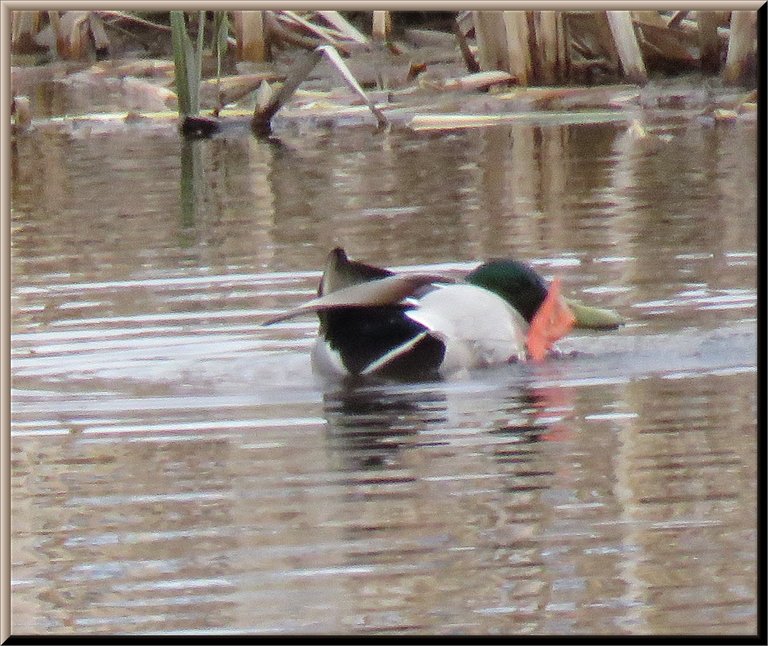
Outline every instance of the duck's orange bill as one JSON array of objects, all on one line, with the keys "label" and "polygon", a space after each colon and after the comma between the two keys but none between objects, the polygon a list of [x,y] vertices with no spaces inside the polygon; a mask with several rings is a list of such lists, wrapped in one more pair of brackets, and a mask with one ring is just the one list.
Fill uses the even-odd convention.
[{"label": "duck's orange bill", "polygon": [[528,354],[531,360],[538,361],[543,360],[554,343],[565,335],[574,327],[576,320],[574,315],[562,297],[560,287],[560,278],[554,278],[551,283],[546,297],[531,321],[528,332],[527,341]]}]

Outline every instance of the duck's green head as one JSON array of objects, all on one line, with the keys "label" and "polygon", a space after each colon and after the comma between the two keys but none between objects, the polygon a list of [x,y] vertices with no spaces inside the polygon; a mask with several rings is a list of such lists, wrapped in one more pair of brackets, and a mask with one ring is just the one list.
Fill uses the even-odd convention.
[{"label": "duck's green head", "polygon": [[529,324],[547,296],[548,288],[543,278],[524,262],[508,259],[488,261],[478,267],[466,276],[465,280],[469,283],[496,293],[513,306]]},{"label": "duck's green head", "polygon": [[[551,286],[527,264],[516,260],[502,259],[484,263],[465,277],[466,281],[477,286],[490,290],[503,298],[519,311],[529,324],[546,299]],[[575,327],[583,329],[603,330],[616,328],[624,324],[624,320],[618,313],[612,310],[589,306],[571,298],[563,298],[575,318]]]}]

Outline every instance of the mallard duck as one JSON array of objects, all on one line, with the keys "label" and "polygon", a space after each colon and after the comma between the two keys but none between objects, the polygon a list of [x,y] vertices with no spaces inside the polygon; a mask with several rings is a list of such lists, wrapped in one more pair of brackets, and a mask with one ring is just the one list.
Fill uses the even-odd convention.
[{"label": "mallard duck", "polygon": [[447,376],[461,371],[513,361],[543,361],[555,343],[573,328],[614,329],[623,323],[616,312],[587,306],[562,296],[558,277],[549,284],[526,263],[509,259],[484,262],[461,280],[434,273],[397,273],[350,259],[342,248],[335,248],[329,254],[316,298],[266,321],[267,325],[308,313],[316,313],[320,322],[317,341],[312,351],[312,364],[316,372],[337,376],[345,375],[420,378]]}]

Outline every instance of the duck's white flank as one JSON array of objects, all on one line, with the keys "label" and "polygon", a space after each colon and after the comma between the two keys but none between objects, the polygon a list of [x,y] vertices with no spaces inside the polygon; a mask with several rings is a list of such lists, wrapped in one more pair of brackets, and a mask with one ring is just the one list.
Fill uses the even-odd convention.
[{"label": "duck's white flank", "polygon": [[526,356],[526,336],[528,325],[519,312],[499,296],[482,288],[467,284],[451,284],[430,292],[420,299],[418,308],[407,312],[408,316],[425,327],[446,345],[445,357],[440,368],[441,375],[448,375],[461,370],[483,367],[515,360],[524,360]]}]

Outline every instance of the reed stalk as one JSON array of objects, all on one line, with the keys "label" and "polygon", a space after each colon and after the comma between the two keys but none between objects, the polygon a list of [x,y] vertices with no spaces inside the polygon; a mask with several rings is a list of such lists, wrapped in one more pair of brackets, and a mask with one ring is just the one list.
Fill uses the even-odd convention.
[{"label": "reed stalk", "polygon": [[391,29],[391,12],[387,11],[373,11],[372,24],[372,36],[374,41],[381,42],[385,42],[389,40]]},{"label": "reed stalk", "polygon": [[222,94],[221,83],[221,73],[222,59],[226,52],[228,47],[229,21],[227,12],[214,12],[213,43],[213,49],[216,60],[216,74],[217,102],[216,113],[223,107],[224,103]]},{"label": "reed stalk", "polygon": [[174,58],[175,77],[180,117],[198,116],[200,107],[199,92],[200,94],[205,12],[199,11],[199,22],[196,46],[193,45],[186,26],[184,12],[178,11],[170,11],[170,17]]},{"label": "reed stalk", "polygon": [[647,72],[634,28],[630,11],[607,11],[606,15],[622,67],[624,77],[632,83],[643,84],[648,80]]},{"label": "reed stalk", "polygon": [[720,43],[717,30],[718,22],[717,13],[708,11],[698,11],[697,16],[699,48],[699,57],[702,70],[706,72],[715,73],[719,70],[720,64]]},{"label": "reed stalk", "polygon": [[749,66],[754,63],[754,56],[753,52],[757,34],[757,12],[753,10],[747,11],[746,10],[732,11],[729,41],[725,66],[723,72],[723,81],[729,85],[737,85],[745,82]]},{"label": "reed stalk", "polygon": [[269,60],[270,56],[265,19],[271,12],[257,11],[236,11],[234,15],[234,23],[237,42],[237,55],[239,61],[264,62]]}]

